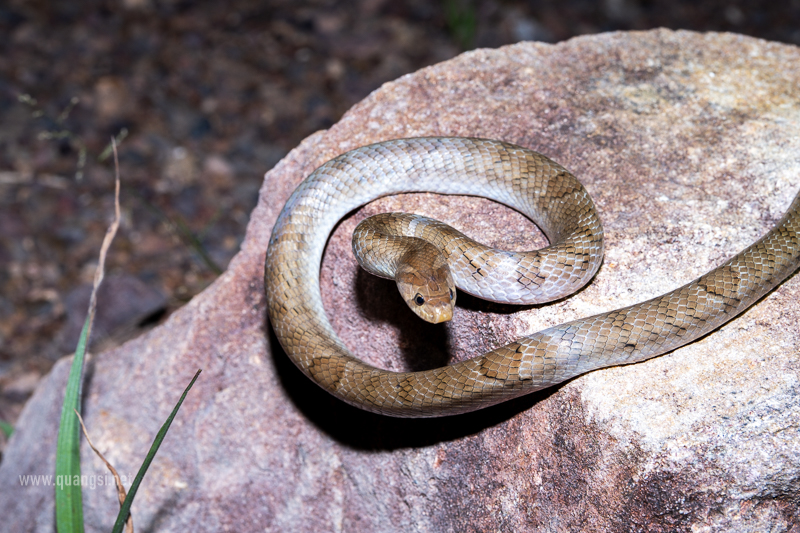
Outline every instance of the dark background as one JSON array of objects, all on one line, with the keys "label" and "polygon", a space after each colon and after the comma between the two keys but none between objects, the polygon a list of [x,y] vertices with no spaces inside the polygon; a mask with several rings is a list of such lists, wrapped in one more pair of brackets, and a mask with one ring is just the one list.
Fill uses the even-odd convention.
[{"label": "dark background", "polygon": [[0,3],[0,420],[13,423],[36,384],[57,358],[72,351],[87,308],[88,292],[102,239],[113,212],[113,163],[104,153],[112,136],[120,136],[123,223],[107,259],[108,280],[101,295],[93,351],[111,347],[155,324],[211,283],[238,249],[264,173],[309,134],[334,124],[347,109],[385,82],[477,47],[496,47],[524,40],[556,42],[582,34],[662,27],[703,31],[728,31],[800,45],[800,0],[778,2],[734,1],[555,0],[539,1],[464,0],[256,1],[194,2],[169,0],[61,1],[6,0]]}]

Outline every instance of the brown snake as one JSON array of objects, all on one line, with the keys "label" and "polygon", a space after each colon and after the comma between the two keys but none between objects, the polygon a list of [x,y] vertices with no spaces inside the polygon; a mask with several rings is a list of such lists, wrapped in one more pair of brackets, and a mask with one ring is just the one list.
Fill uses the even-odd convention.
[{"label": "brown snake", "polygon": [[[545,329],[463,362],[427,371],[396,373],[372,367],[355,358],[333,330],[324,311],[320,293],[319,270],[327,238],[338,221],[353,209],[381,196],[405,192],[426,192],[483,196],[507,205],[530,217],[544,232],[552,246],[514,259],[519,266],[507,266],[512,276],[500,293],[528,293],[527,302],[553,300],[584,285],[595,274],[602,257],[602,227],[586,190],[567,170],[538,153],[503,142],[468,138],[418,138],[389,141],[359,148],[335,158],[318,168],[295,189],[275,223],[266,256],[265,283],[270,321],[283,348],[295,364],[317,384],[348,403],[370,411],[398,417],[433,417],[472,411],[563,382],[568,379],[599,368],[642,361],[686,345],[734,318],[800,267],[800,193],[795,198],[785,215],[764,237],[728,261],[694,281],[661,296],[631,306]],[[454,278],[471,278],[479,284],[489,267],[503,262],[459,241],[448,253],[465,258],[467,267],[450,267]],[[555,281],[555,289],[545,284]]]}]

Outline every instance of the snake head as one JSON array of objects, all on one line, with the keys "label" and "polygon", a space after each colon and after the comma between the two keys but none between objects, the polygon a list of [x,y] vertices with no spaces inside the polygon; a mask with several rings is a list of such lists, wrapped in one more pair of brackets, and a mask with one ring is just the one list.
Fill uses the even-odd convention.
[{"label": "snake head", "polygon": [[411,310],[424,320],[431,323],[445,322],[452,319],[456,296],[456,287],[449,267],[445,259],[438,250],[434,257],[421,260],[417,257],[405,257],[399,263],[394,277],[401,295]]}]

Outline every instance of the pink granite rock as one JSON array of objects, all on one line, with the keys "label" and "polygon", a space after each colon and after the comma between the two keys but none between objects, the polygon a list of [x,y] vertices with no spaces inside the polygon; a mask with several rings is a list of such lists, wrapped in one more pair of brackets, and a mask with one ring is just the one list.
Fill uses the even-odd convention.
[{"label": "pink granite rock", "polygon": [[[93,360],[87,372],[85,417],[95,442],[123,474],[134,473],[162,422],[197,367],[205,370],[188,397],[139,492],[133,511],[139,531],[797,531],[800,496],[800,277],[794,276],[733,322],[686,348],[641,364],[598,371],[552,389],[476,413],[437,420],[398,420],[364,413],[329,396],[297,371],[278,345],[266,320],[262,276],[265,249],[273,222],[292,189],[319,164],[349,149],[386,139],[427,135],[459,135],[502,139],[538,150],[573,170],[593,195],[607,231],[606,261],[592,284],[575,296],[555,304],[521,311],[461,296],[454,322],[440,327],[419,324],[398,297],[392,283],[359,272],[349,250],[349,231],[368,213],[401,208],[438,217],[487,242],[519,249],[543,244],[541,235],[515,212],[483,200],[418,194],[380,200],[345,219],[332,237],[321,272],[325,304],[340,335],[368,362],[391,370],[426,368],[465,358],[538,329],[657,296],[703,274],[768,231],[800,187],[800,68],[800,48],[734,35],[660,31],[586,36],[555,45],[532,43],[472,52],[389,83],[358,104],[332,129],[312,135],[268,173],[242,249],[223,276],[159,328]],[[20,475],[52,474],[58,413],[69,361],[60,362],[27,405],[0,467],[0,513],[9,531],[53,531],[52,487],[21,486]],[[85,488],[88,529],[110,529],[117,505],[110,487]],[[83,453],[85,475],[104,475],[104,468],[85,446]]]}]

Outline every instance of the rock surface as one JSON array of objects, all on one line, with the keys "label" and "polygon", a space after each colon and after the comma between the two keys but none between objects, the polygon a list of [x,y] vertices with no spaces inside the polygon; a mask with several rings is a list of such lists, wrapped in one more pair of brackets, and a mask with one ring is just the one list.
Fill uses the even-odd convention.
[{"label": "rock surface", "polygon": [[[91,350],[96,350],[100,342],[122,330],[135,330],[138,324],[165,310],[167,302],[166,296],[130,274],[106,276],[97,293],[97,306],[106,311],[96,316],[92,331]],[[92,291],[92,284],[86,283],[75,288],[64,297],[67,320],[57,336],[59,340],[59,348],[65,353],[74,352],[84,325]]]},{"label": "rock surface", "polygon": [[[482,200],[422,194],[388,198],[369,205],[341,223],[330,242],[321,273],[326,306],[339,333],[368,362],[390,369],[420,369],[466,358],[528,332],[658,295],[703,274],[768,231],[800,188],[800,71],[785,66],[800,64],[800,49],[730,34],[658,31],[585,36],[555,45],[524,43],[495,50],[479,50],[388,83],[351,110],[336,126],[308,138],[267,175],[243,248],[223,276],[161,327],[91,361],[85,387],[85,418],[95,443],[122,474],[134,474],[151,441],[196,368],[204,368],[142,485],[133,509],[138,531],[793,531],[800,529],[800,277],[794,276],[730,324],[687,347],[645,363],[595,372],[552,389],[473,414],[436,420],[398,420],[363,413],[328,396],[297,371],[279,347],[266,321],[261,268],[271,227],[290,191],[319,164],[348,149],[385,139],[427,135],[460,135],[502,139],[536,149],[564,165],[581,179],[597,203],[607,234],[605,262],[593,283],[577,295],[553,305],[520,311],[460,296],[454,323],[438,327],[415,323],[391,284],[360,273],[349,253],[349,231],[368,213],[401,208],[439,217],[486,242],[516,248],[542,245],[542,237],[516,213]],[[51,474],[58,416],[69,360],[56,366],[26,407],[0,467],[0,512],[11,531],[53,531],[52,487],[21,486],[20,476]],[[88,529],[109,529],[116,511],[114,492],[106,486],[84,490]],[[104,476],[103,466],[83,447],[84,474]]]}]

